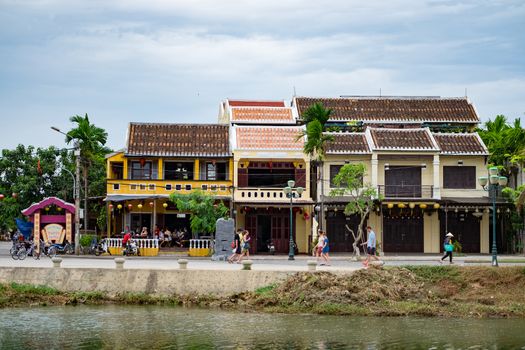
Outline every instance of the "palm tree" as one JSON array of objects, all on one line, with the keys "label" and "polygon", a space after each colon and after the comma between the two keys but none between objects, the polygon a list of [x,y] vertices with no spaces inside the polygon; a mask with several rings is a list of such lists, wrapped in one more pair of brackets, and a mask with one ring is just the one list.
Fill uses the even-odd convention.
[{"label": "palm tree", "polygon": [[329,119],[332,112],[332,109],[327,109],[320,103],[315,103],[306,110],[305,111],[302,116],[303,120],[307,123],[305,131],[299,136],[302,137],[306,136],[307,139],[303,148],[303,152],[312,158],[320,170],[321,192],[321,210],[320,225],[322,229],[322,217],[324,209],[322,197],[324,194],[324,188],[323,165],[326,143],[333,140],[333,136],[324,134],[325,124]]},{"label": "palm tree", "polygon": [[94,161],[99,161],[101,156],[104,152],[104,148],[108,135],[105,130],[90,123],[88,115],[86,113],[84,117],[77,115],[71,117],[70,121],[77,124],[77,126],[69,131],[66,136],[66,141],[68,144],[73,140],[78,140],[82,161],[82,169],[84,180],[84,230],[87,230],[88,226],[88,176],[89,168]]}]

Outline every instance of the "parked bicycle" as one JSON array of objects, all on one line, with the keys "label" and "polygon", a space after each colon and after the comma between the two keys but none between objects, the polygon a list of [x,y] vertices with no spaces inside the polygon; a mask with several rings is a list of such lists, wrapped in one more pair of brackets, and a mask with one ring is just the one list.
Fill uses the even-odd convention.
[{"label": "parked bicycle", "polygon": [[27,255],[27,251],[26,246],[23,242],[16,242],[10,250],[12,259],[17,260],[23,260],[25,259]]},{"label": "parked bicycle", "polygon": [[96,243],[96,241],[92,243],[89,250],[89,254],[93,254],[97,256],[98,256],[104,253],[109,253],[107,254],[111,255],[109,248],[108,240],[105,238]]}]

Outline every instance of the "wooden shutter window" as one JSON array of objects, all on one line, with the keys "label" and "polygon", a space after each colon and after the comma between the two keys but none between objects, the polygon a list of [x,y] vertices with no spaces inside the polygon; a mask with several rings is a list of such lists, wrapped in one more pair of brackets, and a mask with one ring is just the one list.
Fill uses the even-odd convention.
[{"label": "wooden shutter window", "polygon": [[443,188],[454,189],[476,189],[476,166],[443,166]]}]

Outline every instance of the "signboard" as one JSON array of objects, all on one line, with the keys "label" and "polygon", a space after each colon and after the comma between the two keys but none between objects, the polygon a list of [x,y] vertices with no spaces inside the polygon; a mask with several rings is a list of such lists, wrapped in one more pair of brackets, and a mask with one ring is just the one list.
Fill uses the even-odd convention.
[{"label": "signboard", "polygon": [[42,233],[44,237],[45,241],[57,243],[62,243],[64,239],[65,231],[65,230],[62,225],[58,224],[48,224],[43,228]]}]

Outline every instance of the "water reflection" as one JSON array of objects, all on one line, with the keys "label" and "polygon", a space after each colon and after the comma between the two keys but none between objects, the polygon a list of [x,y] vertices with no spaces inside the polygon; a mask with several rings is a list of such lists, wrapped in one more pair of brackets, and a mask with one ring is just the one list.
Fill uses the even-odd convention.
[{"label": "water reflection", "polygon": [[168,307],[108,306],[82,307],[58,307],[0,310],[0,349],[7,349],[182,349],[406,349],[481,349],[504,348],[525,349],[525,320],[494,320],[407,318],[380,318],[253,314]]}]

